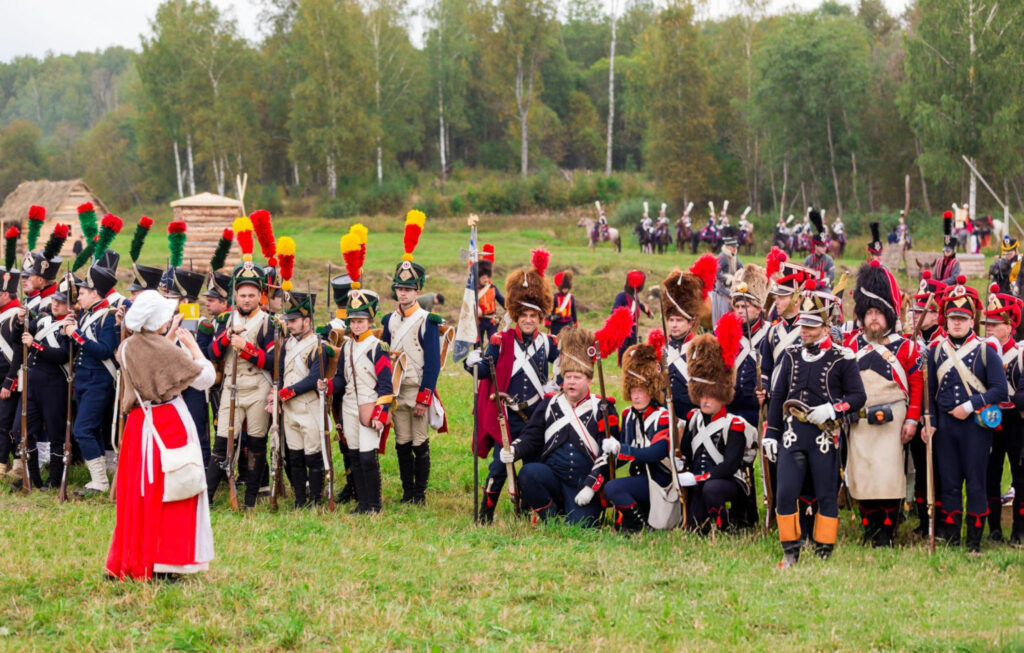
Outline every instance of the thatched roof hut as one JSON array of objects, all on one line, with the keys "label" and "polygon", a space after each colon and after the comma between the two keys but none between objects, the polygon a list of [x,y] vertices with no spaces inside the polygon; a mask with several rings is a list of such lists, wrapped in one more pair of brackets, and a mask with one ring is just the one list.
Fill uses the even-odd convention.
[{"label": "thatched roof hut", "polygon": [[103,202],[88,186],[82,179],[62,181],[39,180],[23,182],[6,197],[0,209],[0,224],[5,231],[9,224],[17,224],[24,228],[30,206],[35,205],[43,206],[46,210],[46,221],[42,227],[40,243],[44,242],[58,221],[71,226],[72,236],[66,243],[61,256],[71,256],[74,241],[78,234],[77,207],[84,202],[93,202],[98,215],[102,216],[107,210]]},{"label": "thatched roof hut", "polygon": [[[170,205],[173,209],[173,220],[183,220],[187,226],[187,238],[184,255],[187,267],[190,263],[195,271],[209,272],[209,263],[223,230],[231,226],[234,219],[242,215],[243,210],[242,203],[236,199],[207,192],[203,193],[173,201]],[[224,267],[228,270],[238,263],[239,259],[234,247]]]}]

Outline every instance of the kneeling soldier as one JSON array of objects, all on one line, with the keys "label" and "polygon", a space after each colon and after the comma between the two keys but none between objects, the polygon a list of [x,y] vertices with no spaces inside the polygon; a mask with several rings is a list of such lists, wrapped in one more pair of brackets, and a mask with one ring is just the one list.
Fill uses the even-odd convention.
[{"label": "kneeling soldier", "polygon": [[607,464],[600,441],[607,432],[614,437],[618,435],[617,416],[613,407],[590,392],[595,352],[594,336],[588,331],[579,327],[562,330],[560,340],[560,365],[564,381],[561,392],[545,399],[539,404],[522,434],[506,449],[499,451],[500,462],[508,464],[520,459],[527,461],[518,474],[519,490],[524,504],[534,512],[534,523],[564,513],[569,524],[596,525],[602,509],[595,497],[607,478]]}]

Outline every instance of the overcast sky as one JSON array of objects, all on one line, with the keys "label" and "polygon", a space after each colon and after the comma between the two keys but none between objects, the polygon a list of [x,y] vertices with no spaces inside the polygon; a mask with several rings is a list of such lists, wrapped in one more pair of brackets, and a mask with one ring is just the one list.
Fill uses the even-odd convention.
[{"label": "overcast sky", "polygon": [[[149,33],[149,22],[161,0],[0,0],[0,60],[5,62],[21,55],[45,56],[47,52],[60,53],[101,50],[114,44],[138,50],[141,34]],[[237,19],[243,35],[255,42],[261,36],[258,22],[261,0],[212,0],[213,4],[232,14]],[[735,0],[708,0],[700,14],[716,17],[733,13],[736,4]],[[789,7],[808,9],[820,5],[820,0],[770,0],[770,11],[777,12]],[[893,14],[901,14],[910,0],[883,0]],[[411,6],[424,6],[427,0],[411,0]],[[838,0],[844,4],[855,6],[857,0]]]}]

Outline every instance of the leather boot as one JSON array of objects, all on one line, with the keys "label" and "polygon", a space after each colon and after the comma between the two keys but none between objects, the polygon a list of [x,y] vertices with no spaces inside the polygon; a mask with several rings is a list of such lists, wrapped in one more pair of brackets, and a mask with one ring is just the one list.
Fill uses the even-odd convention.
[{"label": "leather boot", "polygon": [[51,451],[48,467],[49,473],[46,486],[51,489],[59,489],[64,470],[63,457],[62,453],[55,453]]},{"label": "leather boot", "polygon": [[258,497],[264,472],[267,466],[266,455],[266,438],[248,437],[249,445],[246,454],[246,486],[244,502],[245,508],[249,509],[254,508]]},{"label": "leather boot", "polygon": [[302,451],[288,450],[287,455],[288,466],[290,470],[290,477],[295,498],[294,505],[297,508],[309,507],[309,498],[307,495],[307,474],[304,456]]},{"label": "leather boot", "polygon": [[988,498],[988,508],[989,512],[987,520],[989,527],[989,540],[996,542],[1003,542],[1003,537],[1001,525],[1002,509],[1001,497]]},{"label": "leather boot", "polygon": [[225,467],[226,456],[212,453],[209,463],[206,470],[206,475],[208,498],[209,504],[212,505],[215,494],[220,482],[226,478]]},{"label": "leather boot", "polygon": [[981,515],[967,513],[966,538],[966,546],[969,553],[974,554],[980,554],[980,548],[983,535],[984,525],[984,521]]},{"label": "leather boot", "polygon": [[501,487],[495,487],[494,479],[488,476],[484,486],[483,494],[479,510],[478,519],[478,524],[492,524],[498,500],[500,496]]},{"label": "leather boot", "polygon": [[898,507],[883,507],[879,514],[879,521],[877,533],[873,539],[872,544],[873,548],[893,547],[894,543],[898,520],[897,514],[899,509]]},{"label": "leather boot", "polygon": [[308,471],[309,495],[310,502],[315,506],[320,505],[323,495],[325,472],[323,462],[323,457],[321,453],[309,454],[305,456],[305,466]]},{"label": "leather boot", "polygon": [[336,501],[341,504],[347,503],[357,499],[357,488],[353,476],[353,457],[351,451],[343,446],[342,451],[342,458],[344,470],[344,486],[337,496]]},{"label": "leather boot", "polygon": [[[1009,539],[1009,544],[1016,546],[1021,545],[1024,540],[1024,499],[1015,499],[1013,503],[1013,518],[1011,535]],[[1021,493],[1024,494],[1024,488]]]},{"label": "leather boot", "polygon": [[917,535],[923,538],[928,538],[928,508],[926,500],[918,496],[915,500],[916,513],[919,520],[919,525],[913,530]]},{"label": "leather boot", "polygon": [[782,569],[787,569],[794,566],[798,563],[800,552],[802,547],[801,540],[791,541],[782,542],[783,555],[783,559],[778,563],[777,568]]},{"label": "leather boot", "polygon": [[29,470],[32,488],[38,490],[44,488],[40,468],[39,453],[36,447],[29,451]]},{"label": "leather boot", "polygon": [[959,546],[961,537],[962,517],[959,511],[952,513],[943,510],[938,515],[939,519],[936,520],[936,539],[941,540],[950,546]]},{"label": "leather boot", "polygon": [[364,479],[364,485],[366,497],[364,512],[368,514],[380,513],[382,509],[381,492],[381,478],[377,451],[359,452],[360,463]]},{"label": "leather boot", "polygon": [[808,500],[804,497],[798,498],[798,510],[801,534],[800,535],[800,542],[801,546],[805,546],[810,539],[810,534],[814,531],[815,515],[817,511],[817,502],[813,499]]},{"label": "leather boot", "polygon": [[615,508],[618,515],[617,524],[619,532],[626,534],[638,533],[643,531],[646,525],[646,518],[638,508],[636,504],[622,508]]},{"label": "leather boot", "polygon": [[415,475],[413,499],[413,504],[425,504],[425,493],[429,484],[430,461],[429,441],[425,441],[421,445],[412,447],[415,457],[415,464],[414,469]]},{"label": "leather boot", "polygon": [[410,442],[403,444],[396,444],[396,449],[403,492],[401,503],[412,503],[414,499],[415,489],[415,461],[413,451],[413,444]]},{"label": "leather boot", "polygon": [[350,450],[351,472],[351,481],[354,486],[354,493],[357,501],[357,505],[351,512],[355,514],[365,513],[367,492],[365,486],[366,481],[358,451]]},{"label": "leather boot", "polygon": [[109,490],[109,481],[107,477],[106,466],[106,462],[104,456],[85,461],[87,467],[90,473],[91,480],[82,488],[81,488],[74,493],[79,496],[86,496],[96,494],[106,494]]},{"label": "leather boot", "polygon": [[715,508],[710,508],[708,511],[709,521],[718,531],[727,531],[730,527],[729,509],[725,506],[723,506],[719,509]]}]

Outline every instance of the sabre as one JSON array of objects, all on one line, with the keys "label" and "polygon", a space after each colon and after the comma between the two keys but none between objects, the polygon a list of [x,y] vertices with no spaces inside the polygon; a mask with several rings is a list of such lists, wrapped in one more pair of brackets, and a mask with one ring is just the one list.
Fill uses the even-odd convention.
[{"label": "sabre", "polygon": [[282,380],[279,370],[279,355],[282,337],[280,325],[277,321],[273,319],[274,337],[275,341],[273,369],[272,420],[270,428],[271,444],[272,475],[271,492],[269,501],[271,510],[275,512],[278,508],[278,497],[284,494],[284,489],[282,472],[283,454],[284,456],[280,418],[280,410],[279,393]]}]

